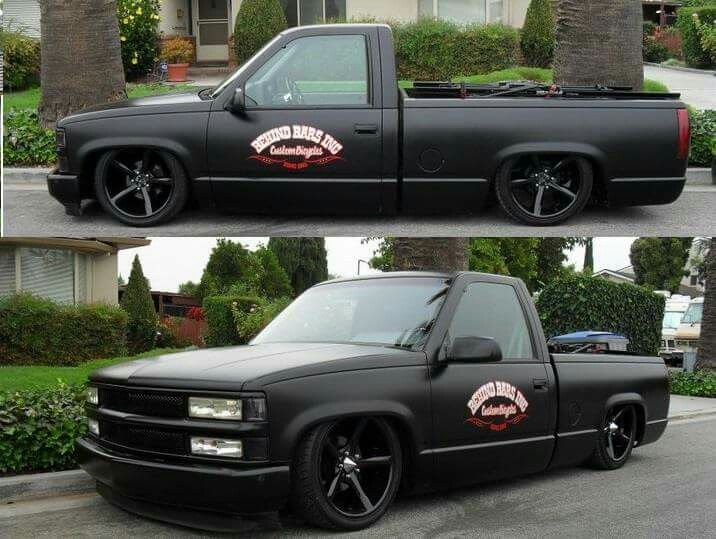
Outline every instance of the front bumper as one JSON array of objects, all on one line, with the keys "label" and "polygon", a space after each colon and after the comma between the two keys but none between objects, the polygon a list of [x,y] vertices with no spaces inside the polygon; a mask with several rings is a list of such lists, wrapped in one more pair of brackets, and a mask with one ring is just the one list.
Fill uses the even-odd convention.
[{"label": "front bumper", "polygon": [[90,438],[79,438],[76,443],[77,460],[82,468],[97,481],[99,493],[109,501],[130,511],[153,518],[187,526],[220,531],[234,530],[242,523],[235,516],[256,514],[276,511],[284,506],[288,497],[290,485],[289,465],[250,467],[239,469],[219,465],[209,466],[202,464],[174,464],[165,462],[140,460],[132,456],[115,453],[100,446]]},{"label": "front bumper", "polygon": [[55,170],[47,176],[48,191],[54,198],[64,205],[67,214],[72,215],[81,215],[81,205],[82,197],[80,179],[78,175],[61,173],[57,170]]}]

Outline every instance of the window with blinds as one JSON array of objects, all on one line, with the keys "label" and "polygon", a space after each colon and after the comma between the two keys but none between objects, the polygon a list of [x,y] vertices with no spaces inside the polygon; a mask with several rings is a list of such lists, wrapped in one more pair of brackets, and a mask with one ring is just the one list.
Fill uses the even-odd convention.
[{"label": "window with blinds", "polygon": [[0,248],[0,297],[13,294],[16,290],[16,270],[15,253],[14,249]]},{"label": "window with blinds", "polygon": [[20,278],[22,290],[47,298],[60,303],[75,303],[75,265],[74,254],[70,251],[35,248],[19,248],[21,273]]}]

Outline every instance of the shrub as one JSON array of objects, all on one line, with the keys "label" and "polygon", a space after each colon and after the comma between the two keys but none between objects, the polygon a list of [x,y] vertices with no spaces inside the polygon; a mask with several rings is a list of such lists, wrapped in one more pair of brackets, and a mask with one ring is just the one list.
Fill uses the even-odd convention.
[{"label": "shrub", "polygon": [[148,281],[144,276],[138,256],[135,255],[127,286],[122,297],[120,305],[128,315],[127,334],[128,347],[131,353],[139,353],[152,349],[155,344],[157,324],[157,317],[152,298]]},{"label": "shrub", "polygon": [[162,45],[161,54],[162,58],[171,64],[177,64],[190,63],[193,59],[194,53],[194,49],[192,44],[186,40],[180,37],[176,37],[166,40]]},{"label": "shrub", "polygon": [[234,318],[237,333],[243,342],[248,342],[252,339],[262,330],[282,311],[290,304],[291,300],[288,298],[281,298],[273,300],[260,299],[247,310],[238,306],[233,311]]},{"label": "shrub", "polygon": [[656,42],[664,46],[667,50],[668,55],[670,58],[683,59],[683,54],[682,45],[680,33],[674,27],[664,27],[666,28],[654,30],[653,36]]},{"label": "shrub", "polygon": [[123,65],[127,79],[136,79],[144,75],[151,70],[156,60],[159,36],[158,31],[160,4],[159,0],[117,0],[117,8]]},{"label": "shrub", "polygon": [[671,391],[673,394],[703,397],[716,398],[716,373],[703,371],[698,371],[693,373],[680,372],[670,375]]},{"label": "shrub", "polygon": [[77,467],[74,457],[74,447],[75,439],[86,434],[87,428],[84,407],[85,401],[84,386],[59,384],[55,387],[20,391],[13,393],[0,393],[0,473],[18,473],[55,471],[68,469]]},{"label": "shrub", "polygon": [[694,110],[690,110],[690,118],[692,131],[691,140],[691,150],[689,160],[689,166],[710,167],[716,155],[716,110],[706,110],[700,111]]},{"label": "shrub", "polygon": [[643,38],[643,47],[642,52],[644,61],[656,63],[661,63],[669,58],[669,52],[666,46],[657,40],[654,36],[644,35]]},{"label": "shrub", "polygon": [[704,21],[712,21],[716,20],[716,4],[702,7],[682,8],[678,11],[678,15],[676,25],[681,34],[684,58],[688,66],[700,68],[705,68],[710,67],[713,63],[709,53],[703,47],[697,25],[698,21],[693,15],[697,15],[699,20]]},{"label": "shrub", "polygon": [[40,124],[38,115],[35,110],[11,110],[4,113],[4,129],[3,140],[4,166],[52,166],[56,161],[56,145],[54,131],[43,129]]},{"label": "shrub", "polygon": [[244,0],[241,4],[235,23],[234,40],[237,61],[240,65],[250,58],[270,40],[288,27],[283,8],[278,0]]},{"label": "shrub", "polygon": [[40,40],[23,35],[20,31],[0,30],[0,49],[3,53],[4,73],[3,85],[5,89],[17,91],[39,83],[40,69]]},{"label": "shrub", "polygon": [[632,284],[616,284],[599,277],[592,277],[576,274],[552,281],[541,293],[538,299],[537,306],[545,333],[549,337],[578,331],[589,330],[608,331],[623,335],[630,340],[629,350],[638,354],[654,355],[658,353],[665,302],[664,297]]},{"label": "shrub", "polygon": [[60,305],[50,300],[23,293],[0,299],[0,365],[42,365],[73,366],[89,360],[122,355],[125,351],[126,314],[119,308],[107,305]]},{"label": "shrub", "polygon": [[239,335],[234,319],[234,311],[248,311],[262,300],[256,297],[224,295],[220,296],[209,296],[204,299],[203,307],[207,325],[205,339],[206,347],[216,347],[243,344],[248,342]]},{"label": "shrub", "polygon": [[180,317],[165,317],[159,324],[157,328],[157,333],[156,346],[160,348],[185,348],[196,345],[201,345],[199,332],[192,332],[188,331],[185,323],[197,325],[197,321],[185,319]]},{"label": "shrub", "polygon": [[521,49],[527,65],[539,67],[549,67],[552,62],[556,40],[554,13],[551,0],[531,0],[526,16],[521,35]]}]

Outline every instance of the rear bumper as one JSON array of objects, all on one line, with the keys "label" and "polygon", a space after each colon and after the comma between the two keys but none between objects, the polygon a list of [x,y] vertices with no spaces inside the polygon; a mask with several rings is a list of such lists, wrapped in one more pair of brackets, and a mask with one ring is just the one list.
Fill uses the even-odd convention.
[{"label": "rear bumper", "polygon": [[130,456],[113,453],[87,438],[79,438],[76,443],[76,454],[81,467],[97,481],[99,493],[109,501],[130,511],[160,520],[203,529],[222,530],[233,530],[242,523],[236,516],[256,514],[276,511],[284,506],[288,497],[290,485],[290,472],[288,466],[269,466],[240,469],[199,464],[173,464],[162,462],[140,460]]},{"label": "rear bumper", "polygon": [[607,189],[607,198],[610,205],[619,206],[654,205],[667,204],[674,202],[682,194],[686,181],[685,177],[663,178],[615,178],[609,181]]},{"label": "rear bumper", "polygon": [[80,179],[78,175],[60,173],[56,170],[47,176],[47,184],[50,195],[64,205],[68,214],[77,215],[80,211],[80,207],[82,199],[81,192]]}]

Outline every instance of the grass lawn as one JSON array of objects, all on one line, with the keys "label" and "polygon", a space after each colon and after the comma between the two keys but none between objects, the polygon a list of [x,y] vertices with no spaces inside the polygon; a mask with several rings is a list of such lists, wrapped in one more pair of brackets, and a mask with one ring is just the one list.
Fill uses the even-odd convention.
[{"label": "grass lawn", "polygon": [[[185,84],[170,85],[156,84],[128,84],[127,89],[128,97],[133,98],[191,91],[198,91],[198,87]],[[37,109],[41,96],[40,87],[18,92],[9,92],[4,94],[4,106],[7,111],[12,108],[21,109]]]},{"label": "grass lawn", "polygon": [[35,366],[14,366],[0,367],[0,391],[13,391],[41,387],[49,387],[57,384],[58,380],[68,384],[82,383],[86,381],[89,374],[96,369],[136,359],[147,358],[182,351],[175,349],[157,349],[139,355],[106,359],[94,360],[75,367]]}]

